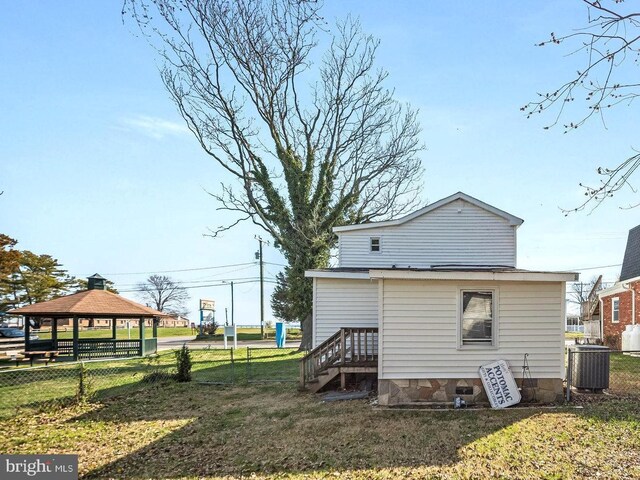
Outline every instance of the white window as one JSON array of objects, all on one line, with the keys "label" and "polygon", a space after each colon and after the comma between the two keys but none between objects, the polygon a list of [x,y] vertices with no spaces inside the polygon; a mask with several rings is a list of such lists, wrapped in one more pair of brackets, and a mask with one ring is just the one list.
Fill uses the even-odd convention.
[{"label": "white window", "polygon": [[615,296],[612,300],[612,323],[619,323],[619,298]]},{"label": "white window", "polygon": [[381,251],[381,241],[380,237],[370,237],[370,251],[374,253],[380,253]]},{"label": "white window", "polygon": [[462,290],[460,297],[460,342],[462,346],[476,345],[477,346],[493,346],[495,337],[494,313],[495,309],[495,296],[493,290]]}]

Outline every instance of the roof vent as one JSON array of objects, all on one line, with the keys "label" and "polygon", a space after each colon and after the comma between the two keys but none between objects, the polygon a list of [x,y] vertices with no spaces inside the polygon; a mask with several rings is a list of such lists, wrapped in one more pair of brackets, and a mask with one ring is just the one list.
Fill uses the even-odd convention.
[{"label": "roof vent", "polygon": [[87,278],[88,282],[88,290],[106,290],[106,279],[98,274],[97,273]]}]

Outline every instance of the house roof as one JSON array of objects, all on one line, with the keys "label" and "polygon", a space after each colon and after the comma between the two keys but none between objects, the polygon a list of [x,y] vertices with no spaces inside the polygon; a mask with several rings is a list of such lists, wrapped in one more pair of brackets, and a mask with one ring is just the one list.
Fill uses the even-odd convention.
[{"label": "house roof", "polygon": [[457,200],[463,200],[480,208],[488,211],[508,221],[510,225],[517,227],[522,224],[524,220],[477,199],[462,192],[458,192],[450,196],[437,201],[426,206],[412,213],[398,219],[386,221],[365,223],[359,224],[334,227],[333,231],[337,233],[347,231],[400,225],[443,206]]},{"label": "house roof", "polygon": [[309,270],[305,272],[305,277],[328,278],[371,279],[385,278],[392,279],[431,280],[484,280],[529,281],[577,281],[579,274],[575,272],[559,271],[536,271],[498,266],[436,266],[429,268],[336,268]]},{"label": "house roof", "polygon": [[12,310],[7,313],[12,314],[37,317],[69,317],[73,316],[96,317],[112,317],[116,318],[165,316],[166,314],[151,308],[147,307],[108,291],[95,289],[84,291]]},{"label": "house roof", "polygon": [[640,224],[629,231],[621,272],[620,279],[622,281],[640,276]]}]

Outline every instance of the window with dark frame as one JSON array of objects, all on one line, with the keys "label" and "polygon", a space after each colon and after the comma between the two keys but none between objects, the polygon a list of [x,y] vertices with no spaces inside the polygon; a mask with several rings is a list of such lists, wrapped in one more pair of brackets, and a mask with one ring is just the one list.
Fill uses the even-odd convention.
[{"label": "window with dark frame", "polygon": [[376,252],[376,253],[381,251],[381,248],[380,237],[371,237],[370,240],[370,251],[372,252]]},{"label": "window with dark frame", "polygon": [[493,291],[462,291],[461,296],[461,342],[463,346],[470,345],[493,345],[493,306],[494,300],[493,295]]}]

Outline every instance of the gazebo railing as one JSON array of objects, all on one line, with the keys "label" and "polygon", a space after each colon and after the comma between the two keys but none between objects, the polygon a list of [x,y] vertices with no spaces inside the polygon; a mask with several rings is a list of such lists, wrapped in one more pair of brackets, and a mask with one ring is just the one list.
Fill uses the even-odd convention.
[{"label": "gazebo railing", "polygon": [[[138,339],[117,340],[111,339],[78,339],[78,358],[90,359],[101,358],[118,358],[139,356],[141,353],[141,341]],[[60,356],[73,356],[74,352],[73,343],[73,339],[63,339],[57,341],[57,349]],[[145,353],[151,353],[150,351]]]},{"label": "gazebo railing", "polygon": [[29,351],[51,350],[55,350],[53,340],[30,340],[29,345]]}]

